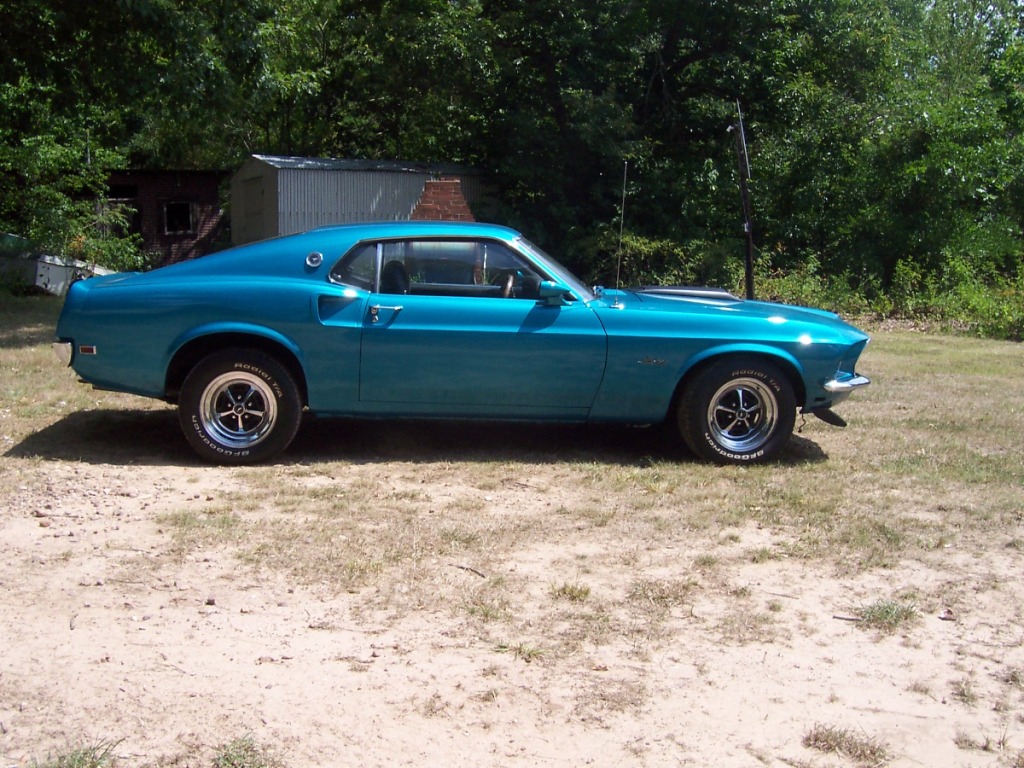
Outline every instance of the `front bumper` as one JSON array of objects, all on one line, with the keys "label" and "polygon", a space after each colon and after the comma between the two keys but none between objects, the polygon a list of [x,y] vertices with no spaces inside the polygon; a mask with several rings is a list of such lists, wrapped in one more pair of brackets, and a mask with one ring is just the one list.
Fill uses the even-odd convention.
[{"label": "front bumper", "polygon": [[853,374],[847,377],[834,379],[827,382],[823,385],[824,389],[829,392],[835,394],[849,394],[856,389],[870,385],[870,380],[866,377],[857,374]]},{"label": "front bumper", "polygon": [[870,381],[867,377],[856,374],[844,374],[828,381],[823,385],[823,389],[832,396],[829,404],[829,408],[839,404],[846,400],[855,390],[870,386]]}]

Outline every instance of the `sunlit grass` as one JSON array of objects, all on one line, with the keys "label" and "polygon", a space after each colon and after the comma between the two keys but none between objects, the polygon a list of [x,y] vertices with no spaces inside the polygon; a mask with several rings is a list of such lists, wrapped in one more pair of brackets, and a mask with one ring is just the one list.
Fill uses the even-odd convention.
[{"label": "sunlit grass", "polygon": [[[879,333],[859,366],[874,384],[836,409],[850,422],[844,431],[798,417],[799,431],[778,461],[763,466],[719,467],[697,462],[643,430],[489,427],[385,424],[362,428],[361,440],[387,435],[366,448],[343,426],[314,447],[267,466],[211,470],[219,481],[156,519],[175,559],[217,547],[251,572],[283,575],[289,582],[349,600],[353,611],[446,613],[465,623],[480,641],[521,661],[566,659],[602,644],[624,644],[637,658],[677,641],[681,632],[706,632],[722,643],[784,642],[790,602],[768,601],[736,569],[766,572],[795,565],[847,576],[896,567],[908,560],[938,558],[948,548],[981,555],[995,546],[1009,557],[1024,549],[1019,532],[1024,465],[1018,437],[1024,433],[1024,346],[905,333]],[[7,330],[0,356],[0,436],[9,460],[0,464],[0,476],[8,489],[45,487],[47,469],[81,453],[93,462],[130,463],[140,449],[155,463],[180,464],[190,479],[206,477],[183,446],[172,411],[164,404],[89,389],[58,365],[42,336],[56,309],[49,304],[25,321],[23,344],[17,327]],[[914,628],[916,601],[899,596],[865,605],[860,624],[883,634]],[[693,613],[700,600],[724,601],[713,617]],[[136,420],[156,414],[147,424],[164,432],[131,431]],[[823,731],[821,743],[843,734]]]}]

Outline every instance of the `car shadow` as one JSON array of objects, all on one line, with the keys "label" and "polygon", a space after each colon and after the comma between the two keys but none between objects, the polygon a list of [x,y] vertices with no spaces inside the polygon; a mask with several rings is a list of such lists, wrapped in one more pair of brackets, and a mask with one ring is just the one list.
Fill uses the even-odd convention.
[{"label": "car shadow", "polygon": [[178,424],[175,410],[142,410],[100,409],[72,413],[44,428],[27,436],[8,450],[3,456],[21,458],[38,458],[55,461],[72,461],[97,464],[166,465],[198,465],[202,463],[185,441]]},{"label": "car shadow", "polygon": [[[312,464],[335,461],[366,463],[397,461],[420,463],[440,461],[556,463],[577,462],[629,466],[645,465],[660,461],[694,463],[698,460],[663,428],[633,428],[614,425],[578,425],[457,421],[395,421],[306,417],[290,448],[274,461],[280,464]],[[21,440],[3,455],[10,457],[103,464],[206,466],[182,437],[175,410],[100,410],[72,413]],[[775,463],[782,466],[822,461],[828,458],[816,443],[795,435]]]}]

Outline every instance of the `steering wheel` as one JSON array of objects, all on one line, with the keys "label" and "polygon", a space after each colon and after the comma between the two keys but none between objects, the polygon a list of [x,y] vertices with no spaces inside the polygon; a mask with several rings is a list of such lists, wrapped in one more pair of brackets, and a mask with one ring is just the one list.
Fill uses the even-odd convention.
[{"label": "steering wheel", "polygon": [[512,296],[515,283],[515,275],[511,272],[504,272],[492,279],[491,284],[500,287],[500,294],[502,298],[509,298]]}]

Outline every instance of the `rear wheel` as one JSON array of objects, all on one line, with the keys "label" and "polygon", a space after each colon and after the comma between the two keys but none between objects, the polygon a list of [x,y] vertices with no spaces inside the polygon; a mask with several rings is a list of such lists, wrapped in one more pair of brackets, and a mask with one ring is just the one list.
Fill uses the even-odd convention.
[{"label": "rear wheel", "polygon": [[730,358],[716,362],[700,373],[688,387],[680,400],[677,417],[680,433],[691,450],[704,459],[723,464],[742,464],[766,460],[777,454],[791,436],[795,420],[795,396],[789,380],[776,365],[753,358]]},{"label": "rear wheel", "polygon": [[292,376],[275,358],[256,350],[230,349],[211,354],[199,362],[186,377],[179,398],[179,420],[186,438],[199,455],[209,461],[226,464],[248,464],[267,460],[284,450],[296,435],[301,418],[302,404],[298,389]]}]

